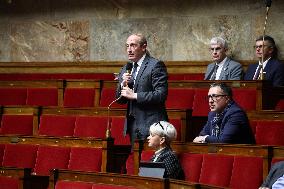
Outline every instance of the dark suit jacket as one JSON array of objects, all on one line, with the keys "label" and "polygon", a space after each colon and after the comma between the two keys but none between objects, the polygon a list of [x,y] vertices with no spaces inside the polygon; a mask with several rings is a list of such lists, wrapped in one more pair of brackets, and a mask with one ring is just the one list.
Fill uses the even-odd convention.
[{"label": "dark suit jacket", "polygon": [[284,172],[284,161],[280,161],[280,162],[275,163],[270,170],[268,175],[265,180],[261,186],[264,187],[272,188],[272,186],[277,180],[279,178],[282,176],[283,176]]},{"label": "dark suit jacket", "polygon": [[221,143],[250,144],[255,143],[255,140],[246,114],[234,101],[233,103],[229,109],[225,114],[222,120],[220,128],[220,133],[219,137],[213,136],[211,135],[213,130],[212,121],[216,114],[215,112],[209,112],[208,119],[208,120],[206,124],[200,133],[200,136],[209,135],[205,140],[208,143]]},{"label": "dark suit jacket", "polygon": [[[134,129],[138,129],[141,135],[141,139],[145,139],[149,134],[149,127],[154,123],[163,120],[168,120],[165,104],[168,92],[168,76],[166,67],[164,63],[153,58],[148,55],[147,54],[140,68],[135,81],[134,90],[137,94],[137,100],[132,100],[132,109],[134,114],[135,120],[135,125],[129,125],[127,120],[129,119],[129,102],[126,98],[122,98],[117,103],[128,103],[126,119],[124,130],[124,134],[130,131],[130,127],[134,127]],[[119,77],[119,83],[117,88],[116,97],[120,97],[121,89],[122,76],[126,71],[126,66],[124,66],[121,71]]]},{"label": "dark suit jacket", "polygon": [[[177,157],[173,151],[168,147],[167,147],[163,149],[161,153],[158,157],[156,161],[157,162],[163,162],[165,166],[165,173],[164,178],[180,179],[183,180],[184,178],[184,173],[181,166],[179,161]],[[154,158],[155,157],[152,157],[152,161]]]},{"label": "dark suit jacket", "polygon": [[[267,64],[265,67],[264,72],[266,72],[265,76],[265,80],[268,80],[272,82],[273,86],[284,86],[284,64],[280,62],[276,59],[272,59],[272,57],[267,63]],[[258,66],[258,63],[254,64],[249,65],[249,66],[244,77],[244,80],[253,80],[253,77]]]},{"label": "dark suit jacket", "polygon": [[[223,66],[219,79],[220,80],[241,80],[243,75],[243,71],[242,66],[241,64],[227,57],[227,59]],[[217,63],[212,63],[207,66],[207,70],[205,74],[205,80],[209,80],[214,70],[215,64]]]}]

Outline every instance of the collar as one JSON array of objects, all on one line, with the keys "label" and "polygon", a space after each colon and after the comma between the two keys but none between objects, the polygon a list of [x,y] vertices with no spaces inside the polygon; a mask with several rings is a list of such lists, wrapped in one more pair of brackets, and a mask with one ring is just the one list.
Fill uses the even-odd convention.
[{"label": "collar", "polygon": [[137,61],[138,67],[142,67],[141,66],[146,56],[146,52],[138,61],[138,63]]},{"label": "collar", "polygon": [[[263,62],[263,69],[264,69],[268,62],[271,58],[270,56],[268,59]],[[259,66],[261,63],[261,61],[259,61]]]},{"label": "collar", "polygon": [[227,60],[227,57],[225,57],[220,63],[217,63],[215,64],[219,66],[219,68],[222,67]]},{"label": "collar", "polygon": [[155,156],[159,156],[166,147],[164,147],[160,149],[156,151],[155,152]]}]

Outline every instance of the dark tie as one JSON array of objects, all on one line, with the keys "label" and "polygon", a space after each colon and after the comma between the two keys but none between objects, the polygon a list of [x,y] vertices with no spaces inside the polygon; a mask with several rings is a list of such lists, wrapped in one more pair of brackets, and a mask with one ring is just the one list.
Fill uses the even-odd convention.
[{"label": "dark tie", "polygon": [[253,80],[257,80],[259,78],[260,70],[261,70],[259,64],[256,71],[256,73],[253,78]]},{"label": "dark tie", "polygon": [[130,81],[128,83],[128,87],[132,89],[134,85],[135,79],[137,72],[136,74],[138,66],[138,65],[135,61],[134,63],[134,66],[133,67]]},{"label": "dark tie", "polygon": [[216,64],[214,68],[214,71],[210,78],[210,80],[215,80],[216,78],[216,74],[219,66]]},{"label": "dark tie", "polygon": [[[128,84],[128,87],[134,90],[135,79],[136,77],[138,65],[135,61],[134,64],[132,71],[131,78]],[[135,117],[135,114],[133,110],[133,102],[131,99],[129,102],[129,115]],[[136,134],[138,138],[138,134],[136,132]]]}]

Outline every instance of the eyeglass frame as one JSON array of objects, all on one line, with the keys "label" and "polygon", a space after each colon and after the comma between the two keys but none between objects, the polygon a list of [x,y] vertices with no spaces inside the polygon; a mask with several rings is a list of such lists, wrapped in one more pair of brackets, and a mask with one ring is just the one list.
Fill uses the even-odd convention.
[{"label": "eyeglass frame", "polygon": [[270,47],[271,48],[273,46],[269,45],[257,45],[259,46],[255,45],[254,44],[253,48],[256,49],[260,48],[261,49],[265,47]]},{"label": "eyeglass frame", "polygon": [[218,97],[220,97],[229,96],[225,94],[211,94],[213,95],[209,95],[205,97],[207,101],[208,100],[209,102],[210,98],[214,101],[216,101],[221,98]]}]

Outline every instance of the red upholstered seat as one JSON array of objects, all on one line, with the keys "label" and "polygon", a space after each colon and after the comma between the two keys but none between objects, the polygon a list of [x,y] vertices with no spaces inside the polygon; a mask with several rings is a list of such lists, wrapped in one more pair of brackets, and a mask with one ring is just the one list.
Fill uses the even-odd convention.
[{"label": "red upholstered seat", "polygon": [[128,134],[125,136],[123,135],[124,127],[125,117],[112,117],[111,132],[111,134],[114,139],[114,144],[117,145],[130,145],[130,138]]},{"label": "red upholstered seat", "polygon": [[65,147],[49,146],[39,146],[34,171],[35,175],[48,176],[51,169],[67,169],[69,161],[70,153],[70,148]]},{"label": "red upholstered seat", "polygon": [[5,147],[5,151],[2,164],[4,167],[8,167],[27,168],[34,168],[37,154],[38,147],[37,145],[17,144],[6,144]]},{"label": "red upholstered seat", "polygon": [[284,146],[284,139],[283,141],[284,135],[284,121],[282,120],[277,121],[273,120],[261,120],[257,122],[256,131],[256,144],[263,145],[275,145]]},{"label": "red upholstered seat", "polygon": [[3,158],[4,154],[5,144],[0,144],[0,166],[2,166]]},{"label": "red upholstered seat", "polygon": [[[100,106],[103,107],[107,107],[109,106],[111,102],[115,100],[115,93],[116,89],[112,88],[103,88],[101,92],[100,102]],[[122,105],[117,103],[113,103],[111,107],[120,108],[126,108],[127,106],[126,104]]]},{"label": "red upholstered seat", "polygon": [[42,115],[40,119],[39,130],[39,135],[56,136],[60,137],[67,136],[73,136],[74,132],[76,116],[64,115]]},{"label": "red upholstered seat", "polygon": [[192,73],[188,74],[185,74],[184,76],[184,80],[200,80],[200,81],[204,80],[204,73]]},{"label": "red upholstered seat", "polygon": [[210,154],[204,154],[200,177],[199,182],[205,184],[214,185],[222,187],[227,187],[229,186],[232,173],[234,158],[233,156],[219,155],[221,154],[216,155]]},{"label": "red upholstered seat", "polygon": [[2,114],[1,128],[0,133],[2,134],[6,134],[25,135],[33,135],[33,115],[12,115],[4,114],[3,116]]},{"label": "red upholstered seat", "polygon": [[249,123],[251,128],[254,135],[255,137],[256,132],[257,120],[249,120]]},{"label": "red upholstered seat", "polygon": [[64,94],[64,106],[67,107],[94,107],[95,103],[94,104],[95,96],[95,89],[93,88],[66,88]]},{"label": "red upholstered seat", "polygon": [[181,119],[169,119],[169,121],[173,126],[174,124],[174,128],[175,127],[177,132],[177,136],[176,140],[179,141],[181,140]]},{"label": "red upholstered seat", "polygon": [[193,104],[193,110],[192,115],[195,116],[208,116],[209,110],[209,104],[207,99],[206,98],[208,94],[208,89],[195,89],[195,92]]},{"label": "red upholstered seat", "polygon": [[27,91],[27,105],[46,106],[57,106],[58,104],[58,89],[56,88],[28,88]]},{"label": "red upholstered seat", "polygon": [[262,184],[263,178],[263,159],[259,157],[249,157],[235,156],[234,160],[233,167],[232,175],[229,188],[240,189],[248,189],[257,188]]},{"label": "red upholstered seat", "polygon": [[107,117],[91,116],[77,116],[76,119],[75,125],[74,136],[79,137],[88,137],[101,138],[105,138],[106,134],[107,125],[108,123],[108,119]]},{"label": "red upholstered seat", "polygon": [[247,111],[250,110],[256,110],[256,101],[257,101],[256,97],[256,93],[257,93],[256,89],[251,89],[248,88],[244,89],[233,89],[233,98],[243,109]]},{"label": "red upholstered seat", "polygon": [[86,148],[72,147],[71,149],[69,165],[68,164],[68,169],[73,170],[89,171],[93,171],[97,172],[101,171],[102,159],[102,149],[100,148]]},{"label": "red upholstered seat", "polygon": [[201,154],[181,153],[179,157],[180,161],[181,164],[184,171],[185,176],[185,180],[187,181],[194,182],[198,182],[200,176],[203,159],[203,155]]},{"label": "red upholstered seat", "polygon": [[15,178],[12,178],[4,176],[0,176],[0,188],[3,189],[19,189],[19,179]]},{"label": "red upholstered seat", "polygon": [[77,181],[79,182],[71,181],[65,181],[59,180],[56,184],[55,189],[92,189],[92,183],[81,182]]},{"label": "red upholstered seat", "polygon": [[154,151],[151,150],[150,152],[150,150],[146,151],[144,151],[146,150],[142,151],[141,156],[141,161],[149,161],[154,154]]},{"label": "red upholstered seat", "polygon": [[168,108],[179,109],[192,109],[193,104],[194,94],[195,93],[194,89],[175,88],[174,88],[169,88],[168,91],[168,95],[166,103],[166,107]]},{"label": "red upholstered seat", "polygon": [[0,105],[24,105],[26,104],[27,94],[27,89],[25,88],[0,88]]},{"label": "red upholstered seat", "polygon": [[138,188],[131,186],[114,185],[101,184],[93,184],[92,189],[138,189]]},{"label": "red upholstered seat", "polygon": [[126,170],[127,174],[132,175],[134,175],[134,154],[132,153],[130,153],[127,159],[126,164]]}]

